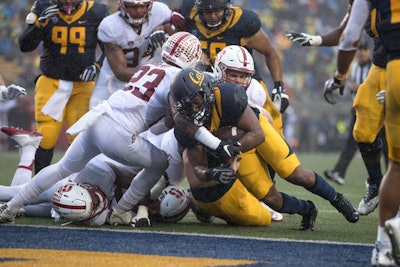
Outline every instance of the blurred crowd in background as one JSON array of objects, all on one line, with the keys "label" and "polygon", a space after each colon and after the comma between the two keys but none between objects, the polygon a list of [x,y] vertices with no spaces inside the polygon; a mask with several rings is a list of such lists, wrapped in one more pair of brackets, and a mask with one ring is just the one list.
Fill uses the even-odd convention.
[{"label": "blurred crowd in background", "polygon": [[[259,16],[263,24],[263,28],[278,50],[283,63],[284,79],[285,87],[290,97],[291,107],[284,114],[286,136],[290,144],[299,152],[330,151],[340,150],[346,136],[348,116],[352,100],[351,96],[347,94],[340,98],[339,104],[332,106],[326,103],[322,95],[323,84],[334,71],[335,63],[336,47],[301,47],[293,43],[286,38],[285,34],[289,32],[305,32],[311,34],[323,34],[337,26],[346,12],[348,5],[348,0],[270,0],[266,1],[250,0],[232,0],[233,4],[255,11]],[[7,84],[13,83],[25,87],[29,93],[27,97],[6,103],[0,103],[0,125],[7,125],[9,120],[17,126],[27,129],[34,129],[32,101],[34,84],[34,80],[40,72],[38,67],[40,52],[40,48],[30,53],[23,53],[19,51],[18,38],[25,27],[25,18],[35,0],[1,0],[0,5],[0,57],[1,71]],[[8,143],[7,137],[0,132],[0,150],[13,150],[13,145]],[[117,0],[101,0],[108,5],[112,14],[117,8]],[[180,0],[165,0],[171,8],[179,8]],[[262,72],[268,86],[271,82],[266,67]],[[65,144],[61,140],[58,149],[65,149]],[[254,54],[255,61],[260,61],[259,56]]]}]

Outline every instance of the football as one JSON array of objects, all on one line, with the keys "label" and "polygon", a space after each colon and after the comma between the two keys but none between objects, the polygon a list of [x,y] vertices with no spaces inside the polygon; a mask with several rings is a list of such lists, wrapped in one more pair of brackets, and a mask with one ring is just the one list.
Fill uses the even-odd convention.
[{"label": "football", "polygon": [[245,133],[246,132],[239,128],[238,128],[235,126],[224,126],[226,127],[222,127],[213,132],[214,135],[222,140],[233,140],[238,141]]}]

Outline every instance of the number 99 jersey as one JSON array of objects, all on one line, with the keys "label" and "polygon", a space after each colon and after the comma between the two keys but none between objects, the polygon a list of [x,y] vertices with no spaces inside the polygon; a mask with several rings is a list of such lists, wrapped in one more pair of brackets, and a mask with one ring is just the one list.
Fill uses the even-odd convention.
[{"label": "number 99 jersey", "polygon": [[87,66],[92,65],[95,61],[97,42],[98,44],[97,33],[97,28],[104,17],[108,15],[108,11],[105,5],[91,1],[83,1],[82,5],[70,15],[68,15],[60,11],[54,17],[43,22],[36,21],[35,24],[27,28],[19,39],[21,51],[25,52],[34,50],[43,40],[43,51],[40,62],[40,68],[43,74],[54,79],[61,79],[71,81],[80,81],[79,76]]}]

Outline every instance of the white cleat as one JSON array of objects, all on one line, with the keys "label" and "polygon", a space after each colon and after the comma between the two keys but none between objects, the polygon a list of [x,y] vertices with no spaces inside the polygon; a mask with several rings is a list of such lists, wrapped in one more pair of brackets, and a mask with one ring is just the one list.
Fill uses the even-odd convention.
[{"label": "white cleat", "polygon": [[375,245],[375,247],[372,252],[371,262],[371,266],[396,266],[396,264],[392,256],[390,244],[389,242],[382,243],[382,242],[377,241]]},{"label": "white cleat", "polygon": [[378,195],[379,189],[377,185],[370,185],[366,182],[367,191],[366,195],[362,199],[359,204],[358,211],[360,215],[367,215],[371,213],[375,210],[378,205],[378,201],[379,199]]},{"label": "white cleat", "polygon": [[270,211],[271,215],[271,221],[276,222],[282,222],[284,218],[282,213],[280,213],[276,211],[264,203],[262,202],[260,202],[264,207]]},{"label": "white cleat", "polygon": [[109,220],[109,224],[114,226],[119,225],[131,225],[131,223],[133,216],[133,212],[131,211],[123,212],[119,212],[114,208],[113,207]]},{"label": "white cleat", "polygon": [[16,214],[14,214],[8,206],[7,204],[2,204],[0,207],[0,224],[7,224],[14,223],[15,221]]},{"label": "white cleat", "polygon": [[37,148],[38,148],[41,141],[43,137],[42,134],[35,131],[28,131],[14,127],[10,126],[3,126],[5,127],[1,127],[1,131],[8,135],[10,138],[17,142],[20,147],[23,147],[28,145],[32,145]]},{"label": "white cleat", "polygon": [[391,241],[392,252],[392,256],[397,265],[400,266],[400,218],[396,217],[394,218],[386,221],[385,224],[385,231],[388,235]]}]

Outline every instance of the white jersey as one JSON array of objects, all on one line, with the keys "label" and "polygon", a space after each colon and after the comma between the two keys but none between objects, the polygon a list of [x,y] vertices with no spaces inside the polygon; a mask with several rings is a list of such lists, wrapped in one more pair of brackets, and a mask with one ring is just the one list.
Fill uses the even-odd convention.
[{"label": "white jersey", "polygon": [[164,63],[148,64],[141,67],[126,85],[124,90],[120,90],[114,93],[107,101],[105,107],[105,112],[119,124],[129,132],[138,134],[149,128],[149,126],[164,116],[168,115],[170,108],[168,98],[170,87],[172,81],[181,69]]},{"label": "white jersey", "polygon": [[246,93],[248,97],[248,100],[249,104],[255,104],[261,107],[263,107],[265,103],[266,99],[266,93],[264,88],[257,80],[253,79],[252,79],[250,84],[246,90]]},{"label": "white jersey", "polygon": [[[153,59],[160,60],[156,57],[154,58],[150,55],[146,55],[149,49],[149,36],[155,27],[165,23],[169,21],[171,15],[171,11],[168,6],[163,3],[158,2],[154,2],[147,21],[142,26],[142,28],[139,34],[134,31],[131,25],[126,22],[121,16],[119,11],[103,19],[99,26],[98,37],[103,43],[109,43],[117,45],[124,51],[128,67],[134,70],[145,64],[153,62]],[[91,108],[98,104],[103,100],[106,100],[111,94],[117,90],[122,89],[124,85],[127,81],[121,81],[116,78],[106,58],[105,58],[93,92],[93,96],[90,105]]]}]

